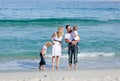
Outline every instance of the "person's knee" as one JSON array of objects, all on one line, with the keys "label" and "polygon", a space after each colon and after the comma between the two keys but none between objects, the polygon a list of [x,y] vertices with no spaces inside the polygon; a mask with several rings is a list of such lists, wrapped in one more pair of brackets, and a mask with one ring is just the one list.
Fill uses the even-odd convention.
[{"label": "person's knee", "polygon": [[56,58],[59,58],[59,56],[56,56]]},{"label": "person's knee", "polygon": [[52,58],[55,58],[55,56],[52,56]]}]

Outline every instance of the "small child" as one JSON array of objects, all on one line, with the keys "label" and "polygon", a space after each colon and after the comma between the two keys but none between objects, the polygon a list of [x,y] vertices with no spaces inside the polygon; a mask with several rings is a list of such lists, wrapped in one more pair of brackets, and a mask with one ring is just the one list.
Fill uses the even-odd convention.
[{"label": "small child", "polygon": [[[79,36],[77,31],[78,27],[77,26],[73,26],[72,33],[71,31],[72,40],[71,38],[72,42],[79,40]],[[77,41],[77,46],[79,44]]]},{"label": "small child", "polygon": [[46,61],[45,60],[45,55],[47,51],[47,48],[53,44],[50,42],[46,42],[44,46],[42,48],[40,52],[40,57],[41,59],[39,65],[39,69],[44,70],[45,68]]}]

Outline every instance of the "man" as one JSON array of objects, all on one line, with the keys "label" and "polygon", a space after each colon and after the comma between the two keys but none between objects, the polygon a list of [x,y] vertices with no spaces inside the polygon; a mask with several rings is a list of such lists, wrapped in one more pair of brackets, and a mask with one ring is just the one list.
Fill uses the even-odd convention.
[{"label": "man", "polygon": [[71,27],[70,25],[66,25],[67,34],[66,32],[65,37],[65,41],[68,45],[68,58],[69,62],[68,69],[71,69],[72,63],[72,59],[74,55],[74,69],[77,69],[77,61],[78,51],[78,47],[77,42],[80,41],[80,36],[79,39],[73,42],[70,41],[72,41],[71,32],[72,32]]}]

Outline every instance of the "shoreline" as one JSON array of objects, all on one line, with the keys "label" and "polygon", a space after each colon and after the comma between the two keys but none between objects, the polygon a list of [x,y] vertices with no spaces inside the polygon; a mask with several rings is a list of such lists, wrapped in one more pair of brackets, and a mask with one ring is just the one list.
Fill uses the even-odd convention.
[{"label": "shoreline", "polygon": [[115,68],[117,69],[86,69],[70,70],[62,70],[58,71],[54,70],[55,71],[49,70],[41,71],[37,70],[39,71],[27,71],[23,72],[25,71],[14,72],[10,71],[12,72],[1,72],[0,75],[0,81],[89,81],[87,80],[92,81],[120,81],[120,68]]},{"label": "shoreline", "polygon": [[[119,60],[120,62],[120,57],[102,57],[98,58],[78,58],[78,64],[77,62],[78,69],[107,69],[105,68],[110,69],[108,68],[112,69],[116,68],[120,68],[120,64]],[[35,60],[27,59],[24,59],[20,60],[14,60],[2,62],[0,64],[0,72],[3,71],[1,72],[8,71],[27,71],[25,70],[30,71],[32,70],[33,71],[38,69],[39,63],[39,59],[33,59]],[[59,64],[60,70],[64,70],[65,68],[65,71],[68,67],[68,59],[64,58],[61,58],[60,61],[60,66]],[[46,68],[49,70],[51,70],[52,66],[51,58],[47,59],[49,58],[46,58]],[[74,65],[71,66],[74,67]]]},{"label": "shoreline", "polygon": [[[17,69],[15,70],[11,69],[13,70],[9,69],[5,70],[0,70],[0,73],[13,73],[18,72],[16,73],[23,72],[35,72],[48,71],[48,72],[53,71],[58,71],[56,69],[52,70],[52,66],[51,68],[46,68],[46,70],[39,70],[38,68],[26,69]],[[71,70],[68,70],[67,66],[66,68],[59,68],[58,72],[59,71],[81,71],[84,70],[82,71],[87,70],[110,70],[114,69],[117,70],[118,69],[119,71],[120,67],[116,67],[104,68],[79,68],[78,66],[77,70],[75,70],[73,66]]]}]

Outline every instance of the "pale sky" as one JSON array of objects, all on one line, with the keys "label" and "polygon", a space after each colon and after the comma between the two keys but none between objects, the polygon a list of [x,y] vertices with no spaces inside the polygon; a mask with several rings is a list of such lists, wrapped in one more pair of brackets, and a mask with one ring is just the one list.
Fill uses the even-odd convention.
[{"label": "pale sky", "polygon": [[57,1],[100,1],[98,2],[102,1],[115,2],[120,2],[120,0],[54,0]]},{"label": "pale sky", "polygon": [[[92,1],[103,2],[103,1],[107,2],[105,1],[110,2],[120,2],[120,0],[34,0],[35,1],[84,1],[82,2],[86,1],[90,1],[88,2]],[[32,0],[0,0],[0,2],[13,1],[21,1],[19,2],[24,1],[29,1],[27,2],[32,1],[34,1]]]}]

